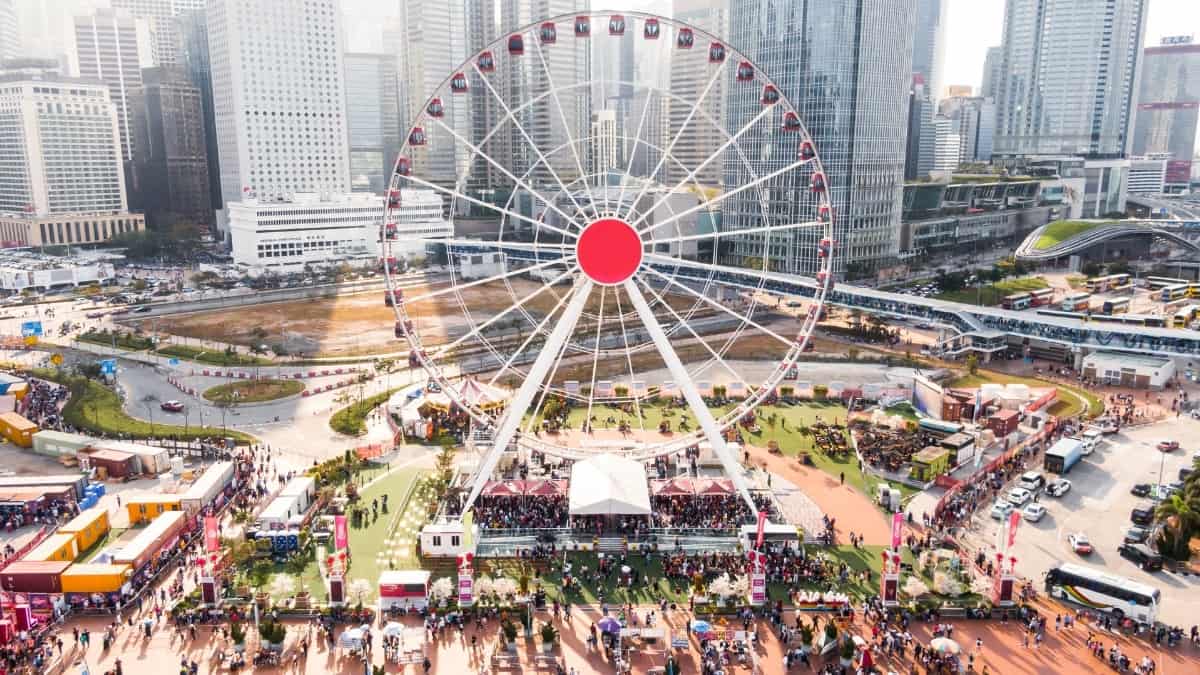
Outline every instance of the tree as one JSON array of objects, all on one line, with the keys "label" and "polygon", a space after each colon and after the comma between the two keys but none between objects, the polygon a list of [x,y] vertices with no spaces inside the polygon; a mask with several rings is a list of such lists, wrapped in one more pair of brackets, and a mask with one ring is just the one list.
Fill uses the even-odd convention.
[{"label": "tree", "polygon": [[1081,273],[1090,278],[1100,275],[1103,271],[1103,266],[1096,262],[1087,262],[1081,268]]},{"label": "tree", "polygon": [[973,376],[977,374],[979,366],[979,357],[975,354],[969,354],[966,359],[966,366],[969,374]]},{"label": "tree", "polygon": [[1127,274],[1131,273],[1131,266],[1127,261],[1122,260],[1120,261],[1115,261],[1108,264],[1106,270],[1108,274]]}]

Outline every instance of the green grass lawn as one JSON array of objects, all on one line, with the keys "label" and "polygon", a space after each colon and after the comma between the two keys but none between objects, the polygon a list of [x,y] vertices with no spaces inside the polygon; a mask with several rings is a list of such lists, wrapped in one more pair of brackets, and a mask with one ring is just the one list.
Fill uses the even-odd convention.
[{"label": "green grass lawn", "polygon": [[916,410],[911,403],[903,402],[889,407],[884,411],[889,415],[896,415],[908,420],[915,422],[919,422],[919,417]]},{"label": "green grass lawn", "polygon": [[965,375],[948,382],[946,386],[955,387],[972,388],[988,383],[1006,384],[1015,383],[1023,383],[1031,387],[1044,388],[1052,385],[1059,390],[1058,398],[1047,411],[1051,414],[1061,417],[1070,417],[1081,415],[1091,417],[1102,415],[1104,408],[1103,402],[1091,393],[1079,388],[1038,379],[1018,376],[980,369],[976,375]]},{"label": "green grass lawn", "polygon": [[1042,250],[1051,248],[1082,233],[1094,228],[1115,221],[1092,221],[1062,220],[1049,223],[1035,244],[1035,249]]},{"label": "green grass lawn", "polygon": [[936,297],[942,300],[986,306],[995,306],[1000,305],[1004,297],[1017,293],[1033,291],[1049,287],[1048,283],[1040,277],[1027,277],[1016,279],[1009,279],[978,288],[966,288],[956,291],[940,293]]},{"label": "green grass lawn", "polygon": [[74,562],[81,563],[87,563],[97,556],[109,543],[118,541],[127,530],[125,529],[111,529],[90,548],[80,553]]},{"label": "green grass lawn", "polygon": [[203,392],[203,397],[210,401],[235,400],[241,403],[250,403],[271,401],[301,393],[304,389],[304,384],[297,380],[260,379],[237,381],[211,387]]},{"label": "green grass lawn", "polygon": [[228,354],[221,350],[204,350],[184,345],[175,344],[163,347],[156,352],[165,355],[212,365],[225,366],[242,366],[271,365],[274,363],[268,359],[239,353]]},{"label": "green grass lawn", "polygon": [[339,433],[352,436],[360,435],[366,432],[365,419],[374,409],[383,404],[396,392],[402,388],[394,388],[355,402],[337,411],[332,415],[329,421],[330,428]]},{"label": "green grass lawn", "polygon": [[112,348],[115,343],[115,348],[136,351],[142,351],[153,348],[154,342],[148,337],[140,337],[128,332],[117,332],[116,336],[106,330],[99,332],[90,332],[81,334],[77,337],[78,341],[95,344]]}]

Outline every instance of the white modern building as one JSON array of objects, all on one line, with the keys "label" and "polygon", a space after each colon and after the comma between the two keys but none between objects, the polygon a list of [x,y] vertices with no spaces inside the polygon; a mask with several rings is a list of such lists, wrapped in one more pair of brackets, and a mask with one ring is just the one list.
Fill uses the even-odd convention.
[{"label": "white modern building", "polygon": [[[671,55],[670,74],[671,93],[678,95],[683,100],[664,103],[668,110],[670,138],[680,134],[672,153],[680,162],[666,162],[663,171],[666,183],[676,184],[707,159],[725,142],[726,137],[719,125],[725,109],[726,81],[722,78],[716,81],[701,103],[700,96],[711,78],[711,67],[707,59],[706,43],[697,38],[697,44],[689,51],[676,51]],[[729,0],[673,0],[675,18],[717,35],[727,35],[729,26]],[[722,182],[722,160],[716,159],[697,172],[696,181],[707,186],[720,186]],[[641,119],[642,107],[631,105],[626,133],[632,138]],[[700,102],[700,110],[684,128],[683,123],[693,108],[685,102]]]},{"label": "white modern building", "polygon": [[934,117],[933,122],[935,140],[932,170],[936,172],[952,172],[957,169],[961,159],[961,143],[960,126],[958,120],[939,114]]},{"label": "white modern building", "polygon": [[127,13],[106,9],[99,9],[89,15],[74,16],[74,29],[73,72],[82,78],[102,82],[108,87],[112,102],[116,107],[117,121],[120,134],[122,159],[126,162],[134,161],[143,120],[142,105],[142,81],[139,54],[137,21]]},{"label": "white modern building", "polygon": [[15,0],[0,0],[0,60],[18,57],[21,51],[21,46],[15,6]]},{"label": "white modern building", "polygon": [[0,253],[0,290],[15,292],[19,292],[27,288],[47,289],[55,287],[76,286],[87,283],[106,282],[115,278],[115,271],[112,263],[100,262],[89,262],[81,263],[61,258],[41,255],[30,250],[17,250]]},{"label": "white modern building", "polygon": [[343,58],[344,51],[340,3],[335,0],[211,0],[207,5],[208,34],[222,195],[232,218],[233,203],[245,198],[254,202],[240,212],[254,211],[266,203],[290,199],[296,193],[344,194],[350,192],[350,177]]},{"label": "white modern building", "polygon": [[[297,193],[287,202],[248,199],[228,204],[233,259],[237,264],[280,271],[300,270],[306,265],[321,266],[343,263],[370,263],[379,259],[381,224],[384,217],[384,197],[362,193],[352,193],[323,197],[317,194]],[[420,239],[451,236],[451,225],[442,218],[442,199],[431,190],[402,190],[400,210],[392,215],[398,242],[412,241],[411,245],[398,247],[402,255],[424,254],[425,245]]]},{"label": "white modern building", "polygon": [[616,111],[609,109],[595,111],[592,116],[590,140],[591,148],[591,173],[596,175],[615,170],[624,171],[624,167],[618,167],[619,149],[617,118]]},{"label": "white modern building", "polygon": [[111,4],[114,9],[125,10],[136,19],[145,20],[149,25],[150,49],[154,64],[159,67],[178,65],[183,65],[180,50],[182,43],[176,17],[185,12],[204,9],[205,0],[111,0]]},{"label": "white modern building", "polygon": [[1082,371],[1085,377],[1111,385],[1147,389],[1163,389],[1176,373],[1176,366],[1172,358],[1109,352],[1093,352],[1082,359]]},{"label": "white modern building", "polygon": [[1133,157],[1130,162],[1127,194],[1136,195],[1159,195],[1165,192],[1168,162],[1170,155],[1163,157]]}]

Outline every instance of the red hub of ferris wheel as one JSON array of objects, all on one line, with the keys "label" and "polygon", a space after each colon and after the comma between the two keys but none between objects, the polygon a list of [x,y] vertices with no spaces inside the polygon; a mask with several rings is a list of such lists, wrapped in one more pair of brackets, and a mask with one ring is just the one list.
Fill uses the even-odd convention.
[{"label": "red hub of ferris wheel", "polygon": [[603,218],[590,223],[581,233],[576,244],[578,264],[585,275],[597,283],[607,285],[619,284],[632,277],[642,262],[643,253],[642,239],[631,225],[623,220],[615,218]]}]

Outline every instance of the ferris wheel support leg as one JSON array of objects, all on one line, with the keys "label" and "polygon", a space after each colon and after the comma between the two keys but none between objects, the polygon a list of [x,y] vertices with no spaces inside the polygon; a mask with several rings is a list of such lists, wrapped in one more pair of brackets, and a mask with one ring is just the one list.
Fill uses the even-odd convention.
[{"label": "ferris wheel support leg", "polygon": [[752,514],[759,510],[752,498],[738,462],[730,453],[716,421],[684,365],[671,345],[669,340],[643,295],[632,278],[625,281],[623,287],[673,378],[683,395],[722,464],[725,471],[739,493],[749,506]]},{"label": "ferris wheel support leg", "polygon": [[515,435],[525,413],[534,399],[554,364],[558,359],[563,345],[570,337],[585,307],[593,287],[592,280],[582,277],[576,285],[574,293],[518,390],[506,408],[493,439],[493,444],[481,463],[472,481],[471,490],[462,508],[463,513],[470,509],[498,464],[503,453]]}]

